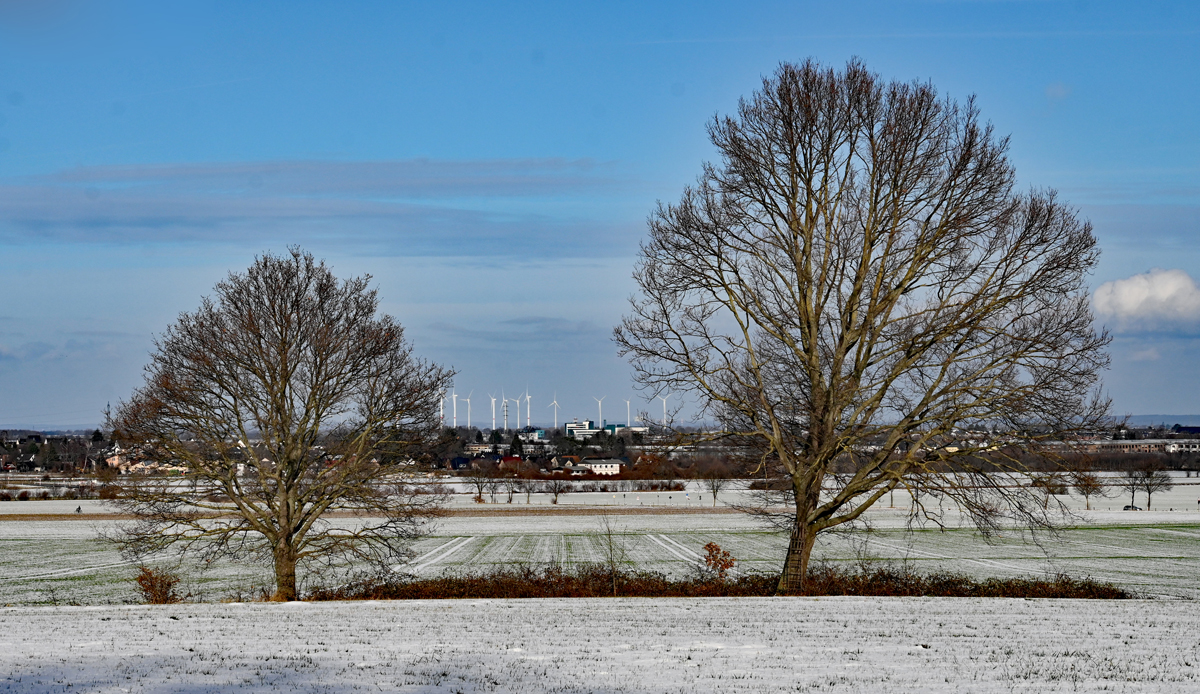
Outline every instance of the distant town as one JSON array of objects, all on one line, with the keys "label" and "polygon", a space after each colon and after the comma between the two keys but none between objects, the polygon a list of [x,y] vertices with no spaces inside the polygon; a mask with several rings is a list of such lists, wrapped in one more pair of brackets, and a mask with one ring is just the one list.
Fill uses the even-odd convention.
[{"label": "distant town", "polygon": [[[430,477],[484,472],[515,476],[623,477],[632,479],[708,477],[718,475],[733,478],[763,473],[756,453],[732,442],[718,431],[647,424],[618,424],[577,418],[555,429],[531,426],[515,429],[465,427],[444,427],[435,441],[409,453],[408,465]],[[0,471],[7,473],[154,475],[182,474],[185,469],[143,454],[139,443],[112,439],[112,433],[100,430],[44,431],[16,429],[0,431]],[[1079,434],[1068,440],[1047,440],[1040,444],[1044,451],[1058,455],[1087,454],[1096,469],[1120,470],[1137,464],[1189,472],[1200,469],[1200,426],[1161,425],[1117,426],[1111,430]],[[985,452],[1005,446],[1003,440],[992,440],[985,430],[963,430],[938,445],[951,449],[967,445]]]}]

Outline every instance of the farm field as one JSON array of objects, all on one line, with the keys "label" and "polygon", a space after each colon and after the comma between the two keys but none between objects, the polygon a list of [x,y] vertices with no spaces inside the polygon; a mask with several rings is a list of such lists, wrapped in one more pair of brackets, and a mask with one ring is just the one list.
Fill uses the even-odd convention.
[{"label": "farm field", "polygon": [[[449,497],[449,510],[457,511],[497,510],[516,511],[521,507],[540,508],[569,507],[607,508],[616,511],[635,511],[641,509],[704,511],[734,505],[752,505],[758,502],[746,489],[748,480],[732,480],[719,494],[715,504],[711,493],[701,482],[689,481],[684,491],[627,491],[621,492],[577,491],[561,495],[554,504],[550,495],[542,493],[515,494],[509,503],[506,492],[498,489],[496,495],[484,494],[488,503],[476,504],[472,499],[474,492],[470,484],[449,478],[438,480],[421,480],[417,483],[439,484],[456,492]],[[1174,470],[1171,475],[1174,488],[1154,494],[1149,507],[1153,512],[1190,514],[1196,522],[1200,522],[1200,472],[1195,476]],[[36,515],[71,516],[78,508],[83,515],[110,515],[116,511],[112,506],[95,499],[74,501],[54,499],[45,501],[0,502],[0,517]],[[1098,513],[1119,512],[1132,499],[1119,488],[1120,475],[1114,473],[1100,473],[1108,478],[1107,496],[1091,499],[1091,510]],[[70,486],[67,481],[39,482],[34,474],[16,479],[10,475],[0,479],[0,484],[36,491],[45,488],[59,490]],[[905,510],[912,500],[904,490],[897,490],[878,506],[885,516],[891,513],[887,506]],[[1052,496],[1055,503],[1080,512],[1085,511],[1085,501],[1074,493]],[[1145,493],[1136,494],[1136,506],[1147,507]],[[620,485],[621,481],[602,481],[595,484]],[[1120,522],[1142,522],[1132,518],[1123,518]]]},{"label": "farm field", "polygon": [[[982,578],[1062,572],[1109,581],[1158,597],[1200,597],[1200,521],[1194,513],[1093,513],[1092,524],[1062,532],[1057,538],[1046,538],[1042,547],[1024,542],[1018,533],[987,544],[969,529],[906,531],[903,511],[882,509],[874,515],[874,532],[831,535],[818,546],[814,556],[823,561],[850,562],[879,559],[910,562],[922,571],[951,570]],[[113,521],[84,520],[0,521],[0,604],[119,604],[133,599],[131,577],[135,571],[111,547],[95,539],[98,531]],[[597,515],[522,515],[507,512],[501,516],[454,516],[440,520],[433,534],[414,544],[415,558],[401,569],[422,576],[448,571],[484,570],[521,563],[574,565],[601,560],[601,518]],[[776,571],[787,540],[783,534],[763,530],[749,517],[735,513],[652,513],[609,516],[609,523],[619,537],[631,566],[681,575],[698,565],[705,543],[716,542],[738,559],[738,570]],[[185,589],[196,601],[221,601],[239,592],[246,596],[270,583],[270,574],[260,567],[225,563],[205,571],[194,565],[184,565]]]},{"label": "farm field", "polygon": [[0,691],[59,692],[295,691],[339,694],[355,692],[643,692],[980,692],[1191,692],[1200,682],[1200,612],[1168,601],[1055,601],[998,599],[724,598],[720,599],[626,599],[387,602],[0,608]]}]

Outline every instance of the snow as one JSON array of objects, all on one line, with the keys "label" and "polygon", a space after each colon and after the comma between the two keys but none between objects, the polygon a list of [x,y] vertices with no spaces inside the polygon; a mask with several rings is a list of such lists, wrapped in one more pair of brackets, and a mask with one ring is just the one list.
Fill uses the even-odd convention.
[{"label": "snow", "polygon": [[[1030,544],[1021,533],[1007,533],[989,544],[969,529],[905,531],[902,510],[881,509],[876,515],[876,532],[827,534],[815,550],[816,559],[853,564],[865,559],[904,561],[922,571],[949,570],[980,578],[1062,573],[1112,582],[1160,597],[1200,598],[1200,519],[1191,513],[1125,513],[1118,518],[1144,520],[1140,523],[1095,523],[1042,538],[1043,545]],[[96,539],[97,532],[113,522],[92,520],[0,521],[0,604],[93,604],[120,603],[134,599],[132,578],[137,571],[110,546]],[[451,517],[440,520],[431,535],[413,544],[415,558],[404,569],[428,577],[447,571],[486,570],[520,563],[573,565],[600,561],[604,555],[599,519],[591,515]],[[737,558],[739,570],[777,571],[784,554],[787,536],[764,530],[743,513],[615,515],[609,518],[631,567],[684,575],[693,570],[707,542],[715,542]],[[262,567],[223,563],[202,570],[195,564],[183,565],[184,589],[194,600],[214,602],[270,584],[270,573]]]},{"label": "snow", "polygon": [[245,691],[348,692],[755,692],[861,691],[878,692],[1075,692],[1179,692],[1198,686],[1200,611],[1178,602],[1148,601],[1115,602],[957,599],[764,598],[756,599],[625,599],[182,605],[158,607],[0,608],[0,691],[177,692]]},{"label": "snow", "polygon": [[[1095,522],[1160,522],[1165,517],[1177,519],[1183,515],[1200,522],[1200,472],[1193,478],[1180,471],[1171,471],[1174,489],[1154,494],[1150,511],[1137,513],[1120,510],[1130,502],[1130,496],[1119,488],[1120,473],[1101,473],[1111,486],[1106,497],[1092,497],[1091,504],[1094,510],[1088,514]],[[576,508],[582,506],[600,509],[689,509],[699,511],[713,509],[713,498],[701,481],[686,481],[686,491],[654,492],[577,492],[561,495],[556,506]],[[507,493],[498,493],[494,504],[489,493],[485,495],[486,504],[476,504],[473,485],[452,479],[437,482],[455,490],[448,503],[451,510],[520,511],[525,505],[544,509],[555,506],[550,494],[531,494],[527,503],[525,494],[516,494],[511,504],[506,503]],[[78,507],[83,514],[112,514],[120,511],[114,505],[98,500],[60,500],[0,501],[0,518],[9,515],[73,514]],[[904,520],[911,499],[902,489],[883,499],[869,512],[881,522],[889,523],[896,519]],[[718,505],[754,505],[755,499],[745,490],[748,480],[734,480],[718,496]],[[1084,511],[1085,505],[1083,498],[1070,494],[1052,497],[1073,510]],[[1140,491],[1136,496],[1136,505],[1145,508],[1146,495]],[[603,481],[607,484],[630,484],[622,481]],[[888,508],[892,502],[896,508]]]}]

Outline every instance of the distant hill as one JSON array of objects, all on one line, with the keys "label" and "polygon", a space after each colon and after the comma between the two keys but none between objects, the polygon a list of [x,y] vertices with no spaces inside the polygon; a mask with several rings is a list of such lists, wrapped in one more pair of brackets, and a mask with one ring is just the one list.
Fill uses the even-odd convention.
[{"label": "distant hill", "polygon": [[1169,427],[1175,424],[1179,424],[1183,426],[1200,426],[1200,414],[1150,414],[1148,415],[1132,415],[1129,419],[1130,424],[1136,426],[1148,426],[1164,424]]}]

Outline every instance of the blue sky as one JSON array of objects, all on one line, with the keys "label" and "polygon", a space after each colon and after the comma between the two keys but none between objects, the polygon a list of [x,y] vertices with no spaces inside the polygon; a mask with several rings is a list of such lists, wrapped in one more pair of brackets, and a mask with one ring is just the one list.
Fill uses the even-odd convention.
[{"label": "blue sky", "polygon": [[605,418],[623,421],[625,406],[662,411],[639,400],[608,336],[633,289],[630,273],[647,214],[657,200],[673,201],[712,155],[703,127],[714,114],[730,112],[781,61],[812,57],[836,65],[855,55],[887,78],[928,80],[956,99],[976,94],[985,117],[1012,137],[1012,155],[1022,186],[1054,187],[1094,223],[1105,254],[1093,281],[1100,318],[1117,333],[1106,381],[1119,413],[1199,413],[1200,291],[1191,279],[1200,277],[1200,136],[1195,125],[1200,87],[1200,10],[1192,3],[1051,2],[525,3],[11,1],[0,9],[0,427],[94,426],[105,403],[126,397],[137,384],[153,337],[229,272],[246,268],[258,252],[299,244],[331,263],[338,274],[373,274],[387,310],[405,324],[420,353],[459,369],[458,392],[472,393],[473,424],[491,424],[487,393],[531,392],[534,422],[550,423],[555,392],[563,418],[596,416],[595,397],[606,396]]}]

